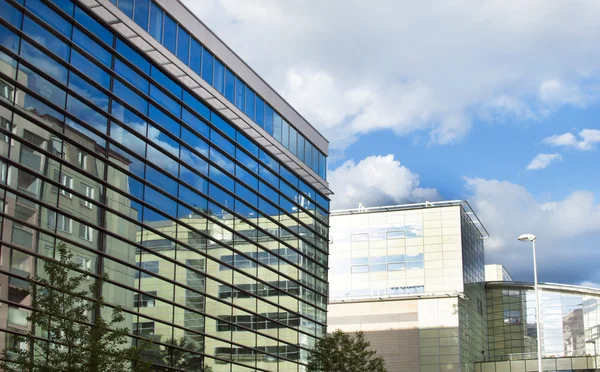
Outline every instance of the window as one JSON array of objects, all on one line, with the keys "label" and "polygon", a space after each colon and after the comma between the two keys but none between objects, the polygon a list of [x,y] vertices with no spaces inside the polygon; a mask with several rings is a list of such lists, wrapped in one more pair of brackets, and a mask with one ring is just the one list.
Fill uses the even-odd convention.
[{"label": "window", "polygon": [[[95,193],[95,189],[91,186],[81,183],[82,190],[86,197],[90,199],[94,200]],[[93,206],[93,205],[90,201],[86,200],[81,200],[81,204],[86,207],[92,210]]]},{"label": "window", "polygon": [[87,154],[83,152],[79,152],[78,155],[78,165],[81,169],[86,170],[87,170],[87,166],[88,156]]},{"label": "window", "polygon": [[50,146],[50,152],[58,156],[62,156],[63,152],[63,143],[61,139],[54,137],[51,139]]},{"label": "window", "polygon": [[72,229],[72,220],[69,218],[61,214],[60,213],[57,217],[56,228],[61,231],[69,233],[71,233]]},{"label": "window", "polygon": [[[139,262],[138,261],[137,266],[141,268],[156,274],[158,274],[159,270],[159,261],[146,261],[144,262]],[[151,278],[152,276],[146,272],[142,272],[138,271],[136,274],[136,278]]]},{"label": "window", "polygon": [[132,328],[133,335],[145,337],[149,337],[153,335],[155,327],[154,322],[143,322],[139,323],[133,323],[133,330]]},{"label": "window", "polygon": [[[61,194],[67,197],[72,198],[72,194],[65,189],[72,189],[73,187],[73,178],[63,173],[61,173],[57,170],[55,170],[54,177],[55,181],[59,182],[63,187],[60,191]],[[56,192],[56,187],[52,187],[52,191]]]},{"label": "window", "polygon": [[91,260],[81,256],[76,256],[76,263],[80,269],[91,271]]},{"label": "window", "polygon": [[[7,119],[3,117],[0,117],[0,128],[1,128],[8,132],[11,132],[10,123],[11,122]],[[7,143],[9,142],[9,138],[7,134],[1,133],[0,134],[0,140]]]},{"label": "window", "polygon": [[80,238],[81,238],[88,241],[93,241],[93,230],[91,226],[88,226],[80,222],[79,233]]},{"label": "window", "polygon": [[155,298],[150,295],[156,296],[158,292],[154,291],[148,291],[147,294],[134,294],[134,308],[143,307],[154,308],[155,306]]},{"label": "window", "polygon": [[2,80],[0,80],[0,96],[5,98],[11,101],[12,102],[13,101],[13,97],[14,87],[8,84]]}]

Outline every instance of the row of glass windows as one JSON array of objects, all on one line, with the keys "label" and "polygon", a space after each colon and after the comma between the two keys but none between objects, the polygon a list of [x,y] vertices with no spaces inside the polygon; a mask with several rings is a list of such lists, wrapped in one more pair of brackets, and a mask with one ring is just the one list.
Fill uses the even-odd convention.
[{"label": "row of glass windows", "polygon": [[[253,155],[259,157],[258,148],[187,91],[164,74],[143,57],[117,38],[116,49],[125,59],[116,58],[114,70],[130,84],[124,84],[119,80],[115,80],[113,91],[124,94],[131,98],[126,102],[143,115],[148,113],[148,102],[135,92],[140,92],[159,102],[169,112],[187,122],[203,137],[208,138],[223,146],[224,151],[232,155],[235,141]],[[76,50],[71,51],[67,44],[38,25],[26,16],[23,22],[23,30],[64,61],[69,61],[69,52],[71,65],[86,76],[91,78],[103,88],[109,89],[111,80],[110,75],[101,65],[111,68],[112,54],[99,43],[97,43],[77,28],[73,28],[70,23],[40,2],[32,2],[28,7],[32,12],[46,21],[52,20],[51,24],[55,30],[61,31],[76,44],[97,59],[100,65],[91,62]],[[308,198],[314,198],[323,209],[328,210],[328,201],[261,150],[260,158],[275,172],[279,174],[305,194],[303,208],[311,205]],[[108,111],[108,96],[78,75],[71,74],[69,83],[70,87],[104,111]],[[52,59],[25,42],[24,57],[30,57],[34,61],[41,59],[42,69],[61,83],[66,84],[67,70],[61,62]],[[73,14],[76,20],[95,32],[109,47],[113,45],[113,34],[91,18],[76,6]],[[166,128],[168,133],[179,138],[189,133],[180,133],[178,122],[169,119],[169,115],[161,114],[166,121],[160,125]],[[199,115],[218,127],[226,136],[216,132],[209,133],[209,128],[186,108],[182,110],[180,101],[187,105]],[[7,5],[6,19],[21,29],[21,14],[15,9]],[[165,136],[167,143],[169,136],[147,129],[134,127],[135,132],[155,137],[159,143]],[[16,52],[18,40],[7,32],[3,37],[6,46]],[[97,121],[102,119],[102,113],[87,111],[86,114]],[[296,202],[300,202],[297,192],[293,197]],[[176,149],[166,148],[168,152],[174,153]],[[49,63],[53,68],[45,69]],[[153,78],[158,84],[150,83]],[[140,119],[139,124],[145,123]]]},{"label": "row of glass windows", "polygon": [[[227,206],[233,205],[237,206],[240,205],[240,208],[248,206],[241,203],[233,203],[233,197],[229,196],[228,193],[215,186],[216,187],[210,187],[209,194],[213,191],[214,196],[219,196],[221,199],[217,199],[221,204]],[[179,177],[186,180],[186,175],[188,179],[188,183],[206,185],[206,183],[203,178],[194,173],[190,168],[182,166],[178,173]],[[134,126],[137,121],[133,116],[134,114],[119,104],[115,103],[112,111],[119,117],[124,121],[129,123],[133,123]],[[78,111],[85,111],[86,106],[79,101],[73,97],[69,95],[69,98],[67,102],[67,109],[77,112]],[[211,174],[219,180],[224,181],[220,183],[226,185],[229,183],[225,181],[229,178],[225,174],[215,167],[211,165],[209,171],[213,170]],[[38,107],[41,108],[37,111],[42,111],[45,109],[47,109],[45,113],[47,117],[53,117],[62,115],[53,110],[48,108],[38,101],[34,103],[36,103],[36,110]],[[138,150],[140,157],[142,153],[149,154],[157,154],[156,157],[160,157],[159,154],[162,155],[161,159],[169,159],[164,153],[158,152],[153,146],[148,146],[148,149],[143,151]],[[129,137],[137,139],[132,132],[123,132],[123,128],[116,123],[111,124],[111,128],[115,128],[114,131],[114,136],[118,139],[120,133],[129,133]],[[130,166],[133,171],[138,171],[138,175],[142,176],[144,172],[143,169],[144,169],[143,165],[138,161]],[[37,87],[39,91],[57,89],[50,83],[45,80],[41,87]],[[212,154],[216,154],[213,156],[221,159],[226,158],[215,149],[211,147],[204,152],[208,151]],[[145,125],[143,130],[148,132],[146,133],[160,133],[160,130],[149,125],[147,130]],[[163,175],[160,171],[157,171],[150,167],[146,167],[146,177],[155,173]],[[168,186],[165,182],[167,181],[174,184],[176,183],[173,181],[168,181],[171,179],[163,176],[161,181],[163,181],[158,184],[164,184],[161,186]],[[157,116],[163,116],[161,119],[163,122],[165,119],[163,113],[152,106],[151,110],[155,111]],[[136,149],[135,143],[125,142],[124,145],[131,149]],[[264,166],[260,165],[262,171],[257,172],[259,173],[272,175]],[[193,157],[194,154],[189,150],[185,153],[185,157],[180,155],[180,157],[187,158]],[[246,188],[240,184],[239,187],[235,186],[240,191],[237,193],[244,194]],[[78,124],[69,120],[68,119],[68,123],[77,128],[83,128]],[[267,192],[271,189],[261,182],[263,192]],[[167,163],[167,167],[163,166],[163,168],[168,170],[172,168],[176,169],[177,167],[176,163],[172,163],[175,164],[170,168]],[[86,121],[94,123],[94,121],[85,115],[80,115],[84,118],[89,120]],[[28,69],[26,76],[34,76],[34,73]],[[115,151],[128,155],[127,153],[115,147]],[[146,144],[140,141],[140,145],[138,147],[144,148]],[[248,211],[247,215],[252,215],[251,208],[246,208]],[[326,232],[324,227],[320,226],[318,230]],[[321,245],[325,245],[324,239],[320,238]],[[289,207],[288,210],[294,211],[295,207]],[[163,189],[168,191],[173,188],[166,187]],[[258,205],[269,205],[265,202],[263,202]],[[197,167],[197,162],[191,162]],[[236,155],[239,154],[245,154],[238,151]],[[270,200],[278,198],[275,197],[271,197]],[[167,211],[174,209],[172,208],[167,208]],[[171,150],[175,145],[170,145]],[[39,82],[41,77],[35,80]],[[244,169],[239,168],[241,173]],[[29,100],[33,102],[33,97]],[[185,127],[181,129],[185,132]],[[206,186],[202,186],[202,188],[206,189]],[[248,199],[252,200],[252,197],[248,197]],[[170,200],[167,198],[162,198],[165,200]],[[100,140],[97,135],[96,137],[99,141]],[[111,135],[113,135],[113,131],[111,131]],[[219,178],[222,174],[223,174],[223,177]],[[282,182],[282,186],[286,184]],[[218,133],[212,132],[216,135]],[[181,151],[183,154],[183,147]],[[130,114],[129,118],[126,117]],[[92,114],[98,114],[96,112]],[[156,141],[160,143],[162,141]],[[131,188],[135,190],[135,187]],[[121,134],[121,139],[123,136]],[[263,158],[265,156],[260,156]],[[297,197],[297,194],[294,196]]]},{"label": "row of glass windows", "polygon": [[122,11],[178,58],[209,83],[221,94],[288,149],[318,174],[321,178],[326,179],[326,156],[315,147],[257,94],[195,38],[188,33],[181,25],[158,6],[154,1],[142,0],[135,1],[135,7],[132,0],[110,0]]}]

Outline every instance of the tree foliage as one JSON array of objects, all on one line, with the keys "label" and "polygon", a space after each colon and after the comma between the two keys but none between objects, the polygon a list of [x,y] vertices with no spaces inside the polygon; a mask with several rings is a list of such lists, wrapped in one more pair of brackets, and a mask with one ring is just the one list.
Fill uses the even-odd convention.
[{"label": "tree foliage", "polygon": [[[81,267],[72,261],[72,254],[65,244],[61,243],[56,248],[57,259],[44,258],[44,275],[29,279],[29,286],[33,310],[27,319],[31,327],[30,333],[20,336],[19,344],[27,345],[12,351],[5,350],[0,367],[6,371],[51,372],[57,371],[74,372],[119,372],[132,371],[141,372],[150,371],[150,364],[141,360],[140,352],[150,346],[146,343],[139,347],[131,346],[128,328],[120,326],[126,321],[121,308],[114,308],[109,320],[104,318],[101,311],[105,305],[104,298],[100,296],[102,283],[107,277],[94,278],[79,271]],[[93,281],[88,290],[82,289],[89,280]]]},{"label": "tree foliage", "polygon": [[328,334],[316,342],[315,347],[310,354],[308,364],[307,372],[387,372],[383,358],[376,356],[376,351],[370,350],[370,343],[365,340],[363,332],[356,332],[355,336],[345,333],[340,330],[336,330],[335,332]]}]

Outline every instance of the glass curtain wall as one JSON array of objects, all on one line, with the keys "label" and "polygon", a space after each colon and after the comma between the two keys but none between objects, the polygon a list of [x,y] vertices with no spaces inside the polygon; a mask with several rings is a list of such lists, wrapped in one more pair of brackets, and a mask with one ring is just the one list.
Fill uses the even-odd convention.
[{"label": "glass curtain wall", "polygon": [[110,277],[101,290],[109,305],[105,310],[107,316],[117,304],[125,309],[125,324],[131,331],[131,343],[140,337],[154,341],[145,356],[164,369],[187,370],[191,359],[195,366],[211,366],[214,371],[298,371],[306,361],[308,348],[326,331],[328,201],[206,105],[161,68],[150,61],[80,5],[70,1],[0,0],[0,188],[2,259],[0,263],[0,330],[0,348],[23,348],[14,336],[30,329],[25,319],[32,306],[25,279],[30,275],[44,275],[39,257],[54,255],[56,243],[66,242],[81,269],[88,272],[90,281],[103,272]]}]

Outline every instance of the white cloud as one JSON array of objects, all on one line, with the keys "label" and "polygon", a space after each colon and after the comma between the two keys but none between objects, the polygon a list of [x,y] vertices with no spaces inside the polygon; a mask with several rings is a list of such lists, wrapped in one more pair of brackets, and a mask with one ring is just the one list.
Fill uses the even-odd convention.
[{"label": "white cloud", "polygon": [[548,154],[538,153],[532,160],[527,167],[527,170],[535,170],[544,169],[550,165],[553,161],[562,159],[562,157],[559,153]]},{"label": "white cloud", "polygon": [[477,178],[466,178],[465,183],[468,193],[468,198],[479,217],[490,233],[491,238],[486,241],[486,263],[503,263],[515,279],[530,280],[532,273],[531,248],[515,239],[522,233],[534,233],[537,237],[538,266],[541,281],[562,282],[577,284],[585,281],[600,282],[600,271],[596,264],[600,258],[596,243],[600,237],[600,204],[593,193],[588,191],[577,191],[560,200],[545,202],[540,202],[524,187],[510,182]]},{"label": "white cloud", "polygon": [[251,0],[184,0],[188,6],[309,120],[329,138],[332,149],[343,149],[365,132],[388,129],[400,134],[428,132],[433,143],[450,143],[458,141],[468,133],[474,117],[492,120],[508,116],[521,120],[542,120],[563,105],[584,107],[598,100],[597,81],[600,77],[600,53],[595,35],[600,34],[600,2],[592,0],[577,0],[573,3],[539,0],[524,2],[517,0],[460,1],[456,4],[412,2],[382,0],[377,7],[360,0],[301,1]]},{"label": "white cloud", "polygon": [[367,207],[439,200],[442,198],[436,189],[420,187],[419,175],[412,172],[391,155],[385,156],[370,156],[357,163],[351,160],[347,161],[335,170],[329,172],[328,176],[331,188],[334,192],[332,199],[332,209],[339,209],[356,208],[361,201]]},{"label": "white cloud", "polygon": [[567,147],[587,151],[595,149],[596,144],[600,143],[600,130],[594,129],[582,129],[579,133],[580,140],[573,134],[569,132],[559,135],[553,135],[542,140],[542,143],[557,147]]}]

